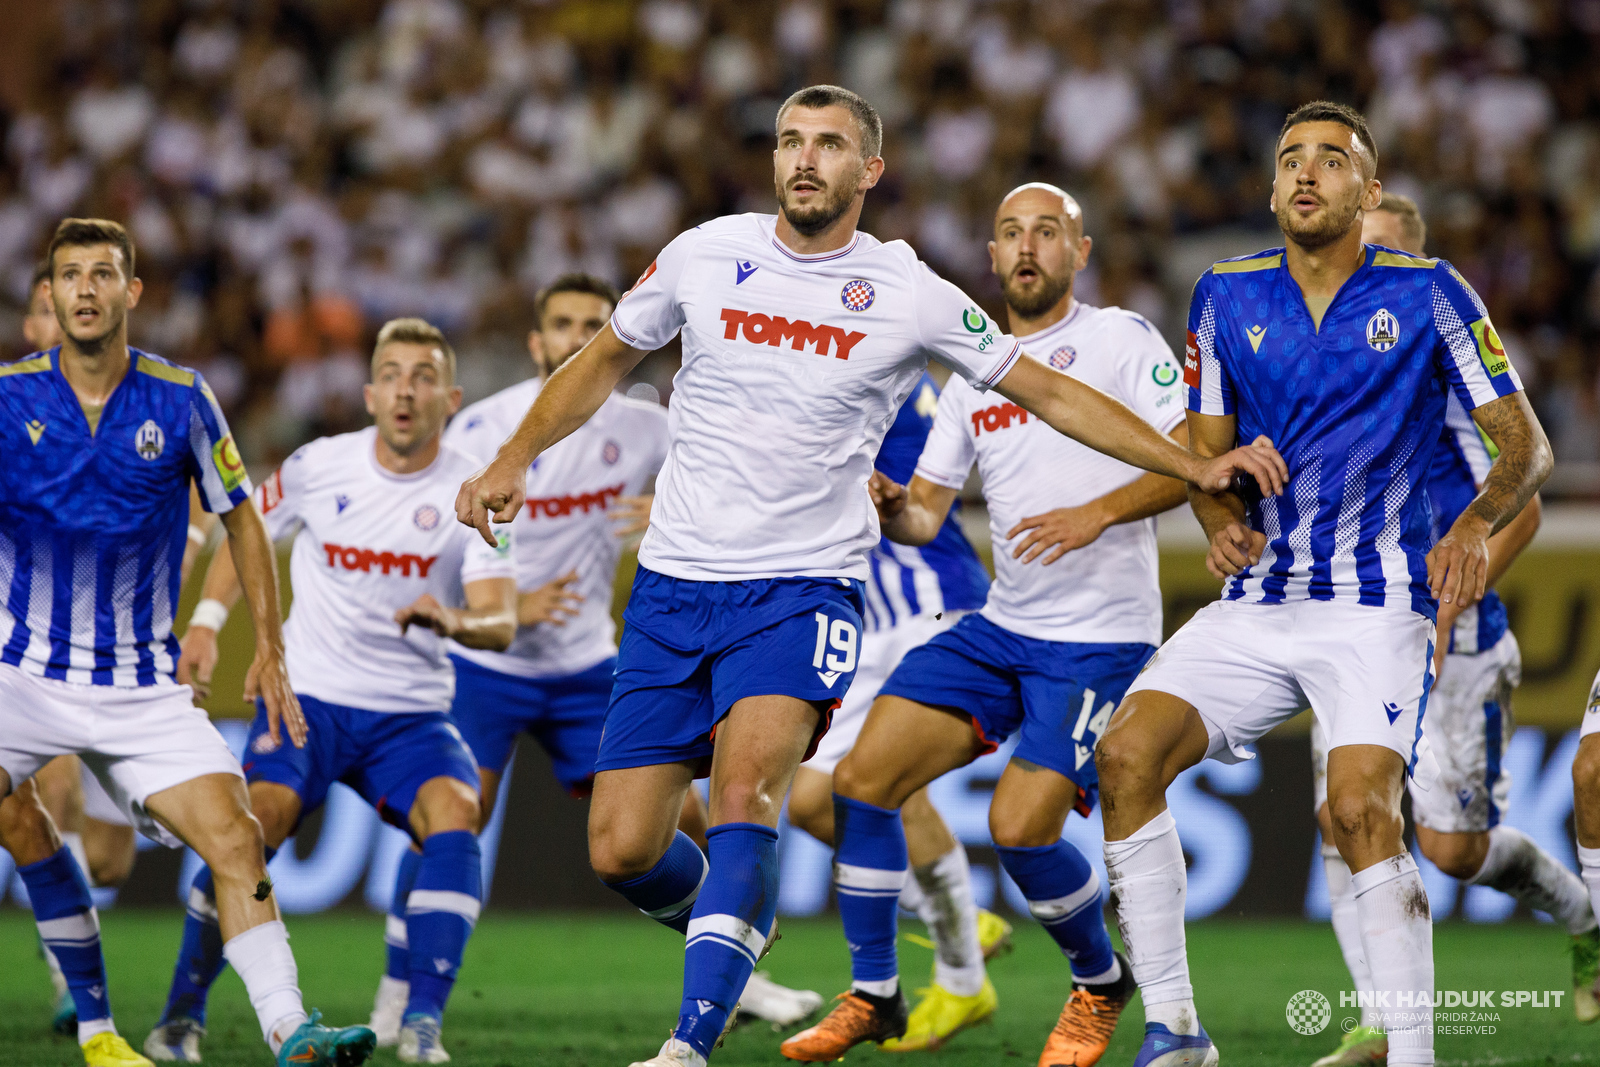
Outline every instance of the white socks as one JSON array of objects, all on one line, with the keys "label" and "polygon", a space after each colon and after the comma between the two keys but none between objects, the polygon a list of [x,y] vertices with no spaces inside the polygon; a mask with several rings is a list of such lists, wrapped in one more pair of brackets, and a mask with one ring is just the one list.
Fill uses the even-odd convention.
[{"label": "white socks", "polygon": [[1389,1037],[1388,1065],[1430,1065],[1434,1063],[1432,1030],[1434,977],[1431,914],[1421,876],[1409,852],[1381,861],[1353,875],[1351,881],[1365,955],[1379,1003],[1389,1004],[1381,1022]]},{"label": "white socks", "polygon": [[1184,921],[1186,869],[1181,845],[1171,811],[1164,811],[1124,840],[1104,842],[1111,898],[1117,902],[1117,917],[1125,948],[1144,1001],[1147,1022],[1160,1022],[1175,1034],[1198,1034],[1199,1028],[1187,966]]},{"label": "white socks", "polygon": [[1600,848],[1587,848],[1581,845],[1576,846],[1583,881],[1587,888],[1594,913],[1600,916]]},{"label": "white socks", "polygon": [[[1329,894],[1332,926],[1356,993],[1370,993],[1373,989],[1370,970],[1365,956],[1350,870],[1334,845],[1324,843],[1322,853]],[[1360,1025],[1381,1029],[1383,1024],[1381,1012],[1374,1003],[1360,1008]]]},{"label": "white socks", "polygon": [[296,962],[289,947],[286,927],[280,919],[255,926],[227,941],[223,947],[224,956],[242,980],[261,1024],[264,1038],[275,1055],[292,1031],[307,1019],[298,985]]},{"label": "white socks", "polygon": [[1575,936],[1596,927],[1596,919],[1584,883],[1542,849],[1527,835],[1509,826],[1499,825],[1489,831],[1490,844],[1483,865],[1468,884],[1486,886],[1508,894],[1533,909],[1545,912],[1566,926],[1568,933]]},{"label": "white socks", "polygon": [[914,910],[927,927],[936,947],[934,980],[939,986],[959,996],[974,996],[981,990],[986,974],[977,928],[977,911],[972,890],[969,864],[964,846],[959,844],[930,864],[912,868],[912,875],[901,895],[901,905],[906,907],[915,885]]}]

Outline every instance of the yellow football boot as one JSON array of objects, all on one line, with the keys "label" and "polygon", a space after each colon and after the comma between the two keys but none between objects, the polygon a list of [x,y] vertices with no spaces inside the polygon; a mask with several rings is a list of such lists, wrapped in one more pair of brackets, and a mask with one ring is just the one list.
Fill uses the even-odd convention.
[{"label": "yellow football boot", "polygon": [[1009,922],[994,912],[984,909],[978,909],[977,914],[978,937],[983,957],[987,961],[1011,951],[1013,947],[1012,939],[1013,927]]},{"label": "yellow football boot", "polygon": [[910,1014],[905,1034],[901,1037],[884,1041],[880,1047],[887,1052],[901,1052],[939,1049],[958,1032],[987,1021],[994,1013],[998,1004],[997,992],[991,981],[986,977],[978,993],[970,996],[959,996],[936,984],[918,991],[919,1001]]},{"label": "yellow football boot", "polygon": [[101,1032],[82,1045],[82,1049],[87,1067],[155,1067],[152,1061],[134,1050],[121,1035],[110,1032]]}]

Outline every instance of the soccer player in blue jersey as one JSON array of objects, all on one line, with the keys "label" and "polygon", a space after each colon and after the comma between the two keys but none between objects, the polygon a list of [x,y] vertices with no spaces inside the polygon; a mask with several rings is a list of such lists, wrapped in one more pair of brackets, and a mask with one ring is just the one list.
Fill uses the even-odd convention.
[{"label": "soccer player in blue jersey", "polygon": [[[866,607],[857,674],[815,755],[796,771],[788,807],[789,821],[832,847],[835,843],[833,771],[856,744],[875,697],[906,655],[983,605],[990,578],[961,529],[959,501],[948,502],[931,540],[921,546],[899,545],[885,538],[872,551],[864,590]],[[916,790],[901,808],[910,870],[898,905],[917,914],[926,925],[936,950],[933,980],[908,1018],[907,1033],[889,1046],[894,1052],[940,1046],[954,1034],[991,1016],[998,1004],[997,994],[986,973],[985,955],[999,950],[1012,931],[1001,917],[976,907],[965,845],[955,839],[923,789]],[[926,374],[900,408],[874,460],[874,470],[895,483],[908,483],[933,425],[940,398],[936,383]]]},{"label": "soccer player in blue jersey", "polygon": [[[1433,680],[1434,618],[1440,606],[1465,609],[1483,596],[1491,535],[1514,519],[1550,472],[1550,449],[1480,300],[1450,265],[1362,243],[1362,218],[1382,202],[1375,147],[1362,116],[1342,105],[1316,101],[1288,115],[1277,143],[1271,205],[1285,239],[1284,247],[1216,264],[1198,280],[1191,304],[1185,364],[1191,447],[1204,457],[1260,434],[1277,443],[1291,474],[1282,497],[1190,496],[1210,543],[1206,564],[1225,584],[1222,600],[1203,609],[1167,642],[1131,688],[1097,749],[1111,894],[1146,1009],[1146,1036],[1135,1067],[1216,1063],[1217,1052],[1196,1015],[1184,947],[1185,859],[1164,791],[1179,772],[1207,757],[1233,762],[1253,757],[1249,744],[1309,703],[1329,740],[1328,798],[1333,838],[1351,871],[1360,934],[1376,991],[1388,997],[1389,1064],[1432,1064],[1432,927],[1424,885],[1402,839],[1400,803],[1404,778],[1434,787],[1440,771],[1421,729]],[[1500,450],[1475,496],[1436,543],[1431,541],[1426,483],[1451,393]]]},{"label": "soccer player in blue jersey", "polygon": [[[268,706],[272,735],[303,746],[306,723],[286,681],[273,557],[259,513],[249,503],[250,486],[217,402],[198,374],[126,345],[127,313],[139,300],[133,246],[122,226],[103,220],[67,219],[55,231],[49,250],[52,301],[65,338],[59,347],[0,370],[0,539],[0,793],[8,793],[56,754],[77,753],[141,830],[170,844],[186,843],[214,867],[223,950],[240,974],[278,1063],[359,1063],[370,1054],[374,1038],[367,1029],[329,1030],[303,1011],[294,961],[266,872],[261,827],[251,815],[239,763],[186,688],[173,681],[179,646],[171,631],[186,532],[189,485],[196,482],[206,508],[220,514],[245,580],[258,642],[247,684]],[[110,1030],[98,949],[98,928],[83,875],[64,848],[23,870],[44,938],[58,958],[73,990],[89,1062],[126,1065],[147,1063]]]},{"label": "soccer player in blue jersey", "polygon": [[[772,932],[777,901],[776,828],[785,793],[857,669],[863,581],[879,533],[867,485],[880,441],[931,359],[940,359],[981,391],[993,389],[1091,446],[1215,491],[1246,470],[1270,492],[1281,484],[1280,456],[1256,444],[1205,460],[1172,443],[1118,402],[1031,359],[956,288],[936,277],[903,242],[881,243],[856,229],[865,195],[883,173],[881,120],[866,100],[837,86],[812,86],[793,95],[778,112],[774,165],[779,214],[722,217],[688,231],[669,243],[617,307],[605,329],[551,378],[495,459],[461,487],[456,516],[491,539],[489,515],[508,522],[523,504],[527,466],[547,448],[580,427],[647,352],[683,335],[683,366],[674,380],[669,441],[633,588],[599,755],[590,822],[590,861],[603,879],[647,912],[667,908],[699,891],[692,911],[673,920],[687,936],[683,995],[675,1033],[644,1067],[703,1067]],[[675,828],[683,795],[697,774],[711,774],[709,861]]]},{"label": "soccer player in blue jersey", "polygon": [[[1412,780],[1410,791],[1418,847],[1440,869],[1466,884],[1496,888],[1560,921],[1572,937],[1573,1008],[1581,1022],[1600,1017],[1595,988],[1600,933],[1583,883],[1530,837],[1505,823],[1511,782],[1500,761],[1514,731],[1511,696],[1521,677],[1520,653],[1494,585],[1532,539],[1540,523],[1540,500],[1536,494],[1520,514],[1489,539],[1486,590],[1478,604],[1461,610],[1459,601],[1439,606],[1435,655],[1436,684],[1430,696],[1424,728],[1441,769],[1439,783],[1424,791]],[[1447,401],[1445,425],[1426,480],[1431,512],[1430,541],[1439,538],[1471,502],[1493,458],[1473,422],[1452,395]],[[1352,893],[1350,869],[1336,849],[1326,799],[1327,745],[1323,730],[1313,724],[1313,752],[1315,795],[1334,931],[1357,991],[1372,990]],[[1415,256],[1423,255],[1426,230],[1417,206],[1409,198],[1386,192],[1378,208],[1364,214],[1363,242]],[[1345,1035],[1335,1051],[1312,1067],[1343,1067],[1384,1061],[1388,1037],[1371,1025],[1379,1009],[1363,1006],[1364,1023]]]}]

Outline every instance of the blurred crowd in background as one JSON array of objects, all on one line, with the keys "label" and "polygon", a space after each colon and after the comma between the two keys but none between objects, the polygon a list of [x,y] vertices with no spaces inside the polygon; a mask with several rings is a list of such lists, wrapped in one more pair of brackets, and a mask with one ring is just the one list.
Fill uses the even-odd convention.
[{"label": "blurred crowd in background", "polygon": [[[59,0],[11,7],[0,51],[0,354],[17,357],[30,273],[55,222],[66,214],[110,216],[130,225],[146,290],[132,323],[133,342],[204,371],[228,410],[249,461],[268,465],[311,436],[361,425],[365,355],[378,325],[396,314],[422,314],[455,339],[469,400],[525,375],[533,293],[566,270],[586,270],[625,287],[680,229],[721,213],[773,210],[772,125],[781,98],[803,84],[834,81],[862,92],[884,115],[886,178],[868,198],[863,227],[883,239],[905,238],[939,271],[998,308],[985,246],[1000,195],[1026,179],[1061,183],[1082,200],[1096,248],[1078,295],[1139,310],[1177,341],[1192,281],[1214,259],[1279,243],[1267,202],[1273,142],[1286,111],[1319,96],[1359,105],[1373,121],[1385,188],[1415,196],[1429,221],[1428,254],[1448,257],[1480,291],[1555,443],[1558,494],[1600,495],[1600,0],[783,0]],[[666,401],[677,356],[669,349],[644,362],[630,385]]]}]

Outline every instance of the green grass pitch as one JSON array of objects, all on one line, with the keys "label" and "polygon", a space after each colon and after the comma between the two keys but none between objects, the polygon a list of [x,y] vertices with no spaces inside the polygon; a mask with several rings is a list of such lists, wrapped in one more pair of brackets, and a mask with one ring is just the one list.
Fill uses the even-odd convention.
[{"label": "green grass pitch", "polygon": [[[489,915],[479,924],[446,1019],[445,1039],[458,1067],[620,1067],[653,1054],[675,1019],[683,943],[638,916]],[[1209,921],[1189,927],[1189,947],[1199,1010],[1226,1063],[1303,1067],[1335,1045],[1342,1017],[1336,992],[1347,983],[1329,927],[1291,922]],[[1066,965],[1042,931],[1019,922],[1015,952],[992,963],[1001,1006],[994,1023],[965,1033],[940,1053],[893,1056],[868,1047],[851,1053],[848,1064],[1018,1065],[1032,1067],[1067,990]],[[1493,927],[1448,923],[1436,927],[1437,986],[1446,989],[1565,989],[1569,983],[1564,934],[1555,927],[1525,923]],[[307,1005],[321,1008],[333,1023],[364,1022],[382,963],[381,918],[356,911],[289,919]],[[28,916],[10,908],[0,913],[0,1065],[71,1066],[83,1062],[74,1043],[48,1033],[49,986]],[[102,917],[112,996],[120,1029],[137,1048],[160,1011],[176,949],[181,912],[113,911]],[[1439,1036],[1440,1064],[1526,1065],[1600,1063],[1600,1025],[1582,1028],[1571,1015],[1569,992],[1559,1008],[1497,1008],[1493,1036]],[[834,994],[847,985],[848,961],[836,920],[785,921],[784,937],[763,965],[780,981]],[[230,971],[215,989],[204,1059],[217,1067],[270,1064],[240,982]],[[718,1067],[787,1064],[776,1051],[780,1037],[758,1022],[739,1028],[712,1061]],[[1319,1036],[1299,1036],[1285,1022],[1285,1002],[1302,988],[1321,991],[1334,1002],[1332,1025]],[[1132,1061],[1142,1027],[1141,1007],[1134,1001],[1103,1063],[1122,1067]],[[929,951],[902,942],[902,964],[913,987],[932,963]],[[373,1063],[396,1064],[393,1050],[380,1050]]]}]

